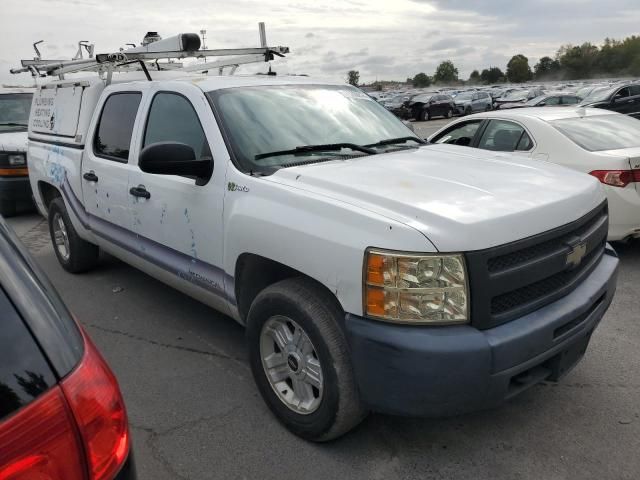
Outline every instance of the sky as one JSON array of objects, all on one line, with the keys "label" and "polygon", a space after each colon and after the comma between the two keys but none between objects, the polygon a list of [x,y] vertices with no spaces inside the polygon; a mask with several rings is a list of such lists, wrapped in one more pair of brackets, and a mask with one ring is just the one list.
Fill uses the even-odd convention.
[{"label": "sky", "polygon": [[[19,65],[20,58],[33,58],[31,43],[44,39],[41,50],[45,58],[70,58],[76,53],[78,40],[87,40],[95,44],[97,53],[111,53],[127,43],[139,43],[147,31],[157,31],[165,38],[178,33],[207,31],[207,47],[212,48],[250,47],[259,45],[257,22],[266,22],[268,44],[290,46],[292,53],[284,60],[276,60],[271,67],[279,73],[302,73],[334,80],[345,79],[348,71],[354,69],[360,72],[361,81],[370,82],[377,79],[402,80],[421,72],[432,75],[440,61],[452,60],[459,70],[460,78],[467,78],[472,70],[496,65],[504,70],[510,57],[520,52],[529,58],[532,67],[542,55],[553,56],[561,44],[590,42],[601,44],[605,37],[620,39],[640,32],[640,11],[637,0],[583,1],[579,0],[216,0],[0,0],[0,83],[29,84],[30,75],[9,75],[9,68]],[[240,67],[239,74],[266,70],[265,65]]]}]

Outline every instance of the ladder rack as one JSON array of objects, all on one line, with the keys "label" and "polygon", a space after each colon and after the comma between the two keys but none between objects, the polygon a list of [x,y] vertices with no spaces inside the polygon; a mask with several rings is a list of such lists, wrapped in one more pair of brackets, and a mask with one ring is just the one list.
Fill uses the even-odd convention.
[{"label": "ladder rack", "polygon": [[[144,71],[148,79],[150,79],[149,70],[176,70],[188,72],[206,72],[212,69],[218,69],[221,75],[224,68],[231,67],[231,75],[241,65],[253,63],[268,62],[276,57],[283,57],[290,52],[288,47],[271,47],[267,45],[264,23],[260,22],[259,29],[261,47],[252,48],[218,49],[200,50],[200,37],[196,34],[182,34],[162,40],[143,42],[141,46],[119,51],[114,53],[105,53],[93,55],[93,46],[83,42],[73,60],[42,60],[37,47],[38,41],[34,45],[37,55],[34,59],[21,60],[21,67],[9,70],[14,74],[29,72],[35,77],[57,76],[63,80],[65,74],[86,71],[92,71],[102,75],[106,73],[109,82],[114,71],[128,71],[138,67]],[[169,62],[159,62],[159,60],[181,60],[191,58],[206,61],[185,65]],[[82,58],[82,46],[89,52],[89,58]],[[212,62],[205,60],[211,57],[226,57]]]}]

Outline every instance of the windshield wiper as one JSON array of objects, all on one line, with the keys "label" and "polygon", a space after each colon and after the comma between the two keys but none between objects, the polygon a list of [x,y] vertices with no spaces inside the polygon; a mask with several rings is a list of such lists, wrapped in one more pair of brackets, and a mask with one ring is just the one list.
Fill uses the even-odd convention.
[{"label": "windshield wiper", "polygon": [[426,144],[426,142],[420,138],[411,136],[404,137],[394,138],[383,140],[379,142],[372,144],[365,145],[365,147],[374,147],[390,145],[401,143],[405,143],[408,141],[413,141],[419,144]]},{"label": "windshield wiper", "polygon": [[372,155],[379,153],[371,148],[350,143],[336,143],[338,144],[309,145],[296,147],[296,148],[287,150],[277,151],[255,155],[254,160],[259,160],[275,156],[290,155],[297,155],[311,152],[336,151],[346,148],[353,150],[358,151]]},{"label": "windshield wiper", "polygon": [[28,127],[28,124],[24,123],[10,122],[2,122],[1,121],[0,126],[21,126]]}]

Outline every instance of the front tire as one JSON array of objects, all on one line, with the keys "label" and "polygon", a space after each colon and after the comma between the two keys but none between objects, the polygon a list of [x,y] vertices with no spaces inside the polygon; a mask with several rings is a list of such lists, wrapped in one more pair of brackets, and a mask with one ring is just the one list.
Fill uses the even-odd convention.
[{"label": "front tire", "polygon": [[71,273],[80,273],[91,269],[97,264],[99,255],[99,248],[95,245],[80,238],[75,229],[69,217],[62,198],[58,197],[51,202],[49,209],[48,217],[49,229],[54,251],[59,262],[64,269]]},{"label": "front tire", "polygon": [[262,397],[280,422],[296,435],[312,441],[328,441],[341,436],[356,426],[367,415],[360,402],[346,339],[339,323],[344,314],[331,294],[311,280],[304,278],[290,278],[269,286],[258,295],[252,304],[247,318],[247,331],[250,363],[254,378]]},{"label": "front tire", "polygon": [[472,114],[472,111],[471,107],[467,107],[465,111],[465,115],[469,115]]},{"label": "front tire", "polygon": [[421,116],[421,120],[426,121],[432,120],[431,119],[431,114],[429,110],[430,109],[426,109],[422,112]]},{"label": "front tire", "polygon": [[446,113],[445,116],[446,119],[450,119],[453,115],[453,110],[450,108],[449,108]]}]

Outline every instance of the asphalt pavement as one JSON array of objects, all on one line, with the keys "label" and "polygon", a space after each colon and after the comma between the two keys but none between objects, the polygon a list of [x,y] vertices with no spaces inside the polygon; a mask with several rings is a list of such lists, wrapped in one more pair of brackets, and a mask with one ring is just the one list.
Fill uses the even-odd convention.
[{"label": "asphalt pavement", "polygon": [[372,415],[354,431],[332,444],[312,444],[294,437],[274,419],[256,391],[247,362],[243,330],[237,323],[106,254],[97,270],[81,275],[68,274],[60,267],[51,248],[46,221],[34,214],[8,220],[62,295],[68,306],[94,339],[118,377],[128,409],[140,479],[160,480],[191,479],[536,479],[634,479],[640,478],[640,244],[617,246],[622,260],[617,297],[593,339],[585,358],[560,384],[541,384],[499,409],[447,419],[431,420]]}]

